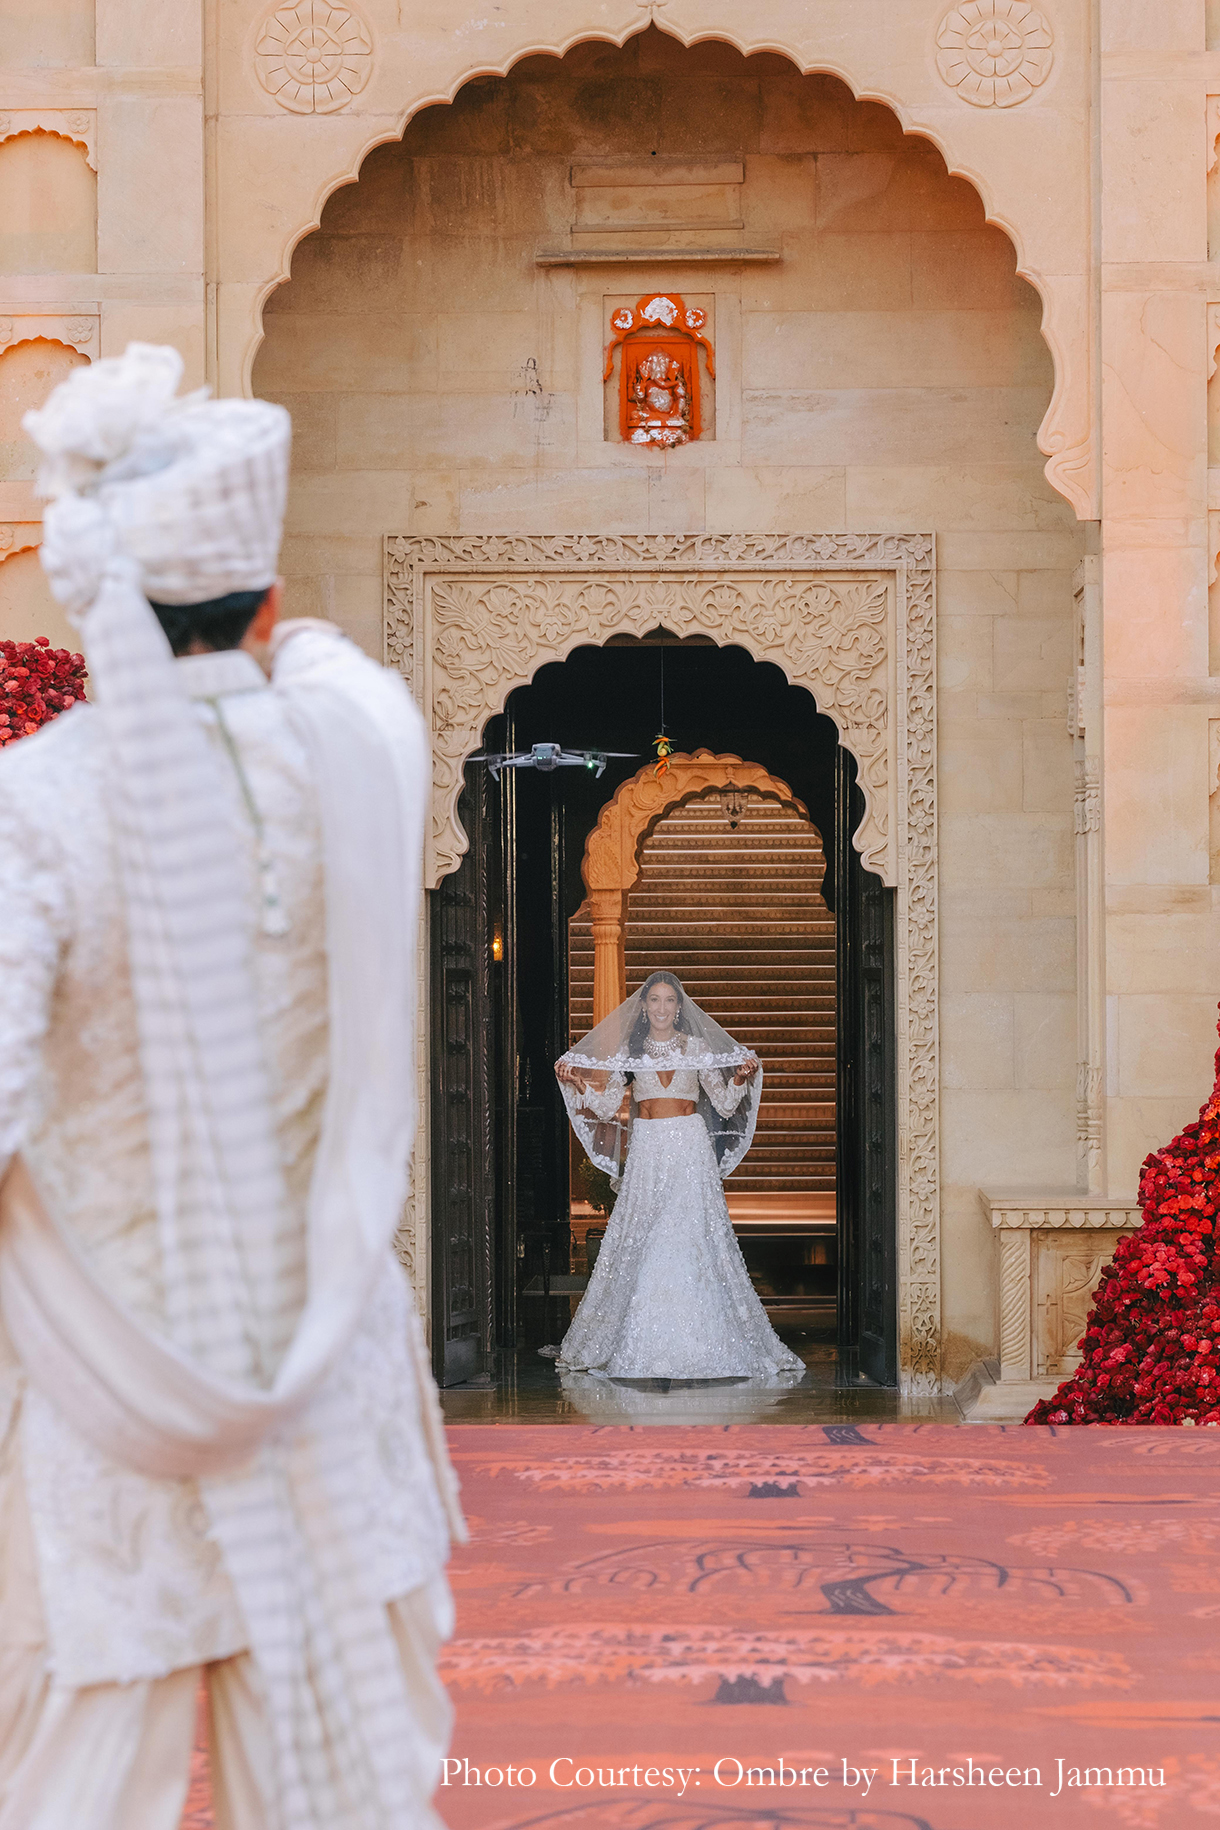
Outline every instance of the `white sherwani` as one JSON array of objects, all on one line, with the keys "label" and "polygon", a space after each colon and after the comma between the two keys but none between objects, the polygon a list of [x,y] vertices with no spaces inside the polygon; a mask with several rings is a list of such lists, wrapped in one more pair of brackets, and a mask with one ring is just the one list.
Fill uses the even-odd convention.
[{"label": "white sherwani", "polygon": [[[78,1239],[111,1294],[159,1334],[168,1332],[124,908],[104,787],[104,752],[95,709],[81,706],[0,755],[0,1164],[19,1149],[45,1199]],[[0,1525],[9,1517],[13,1557],[25,1541],[27,1504],[45,1644],[37,1651],[42,1685],[60,1690],[158,1679],[243,1652],[248,1633],[194,1480],[147,1477],[109,1461],[73,1429],[72,1420],[26,1382],[8,1342],[0,1332]],[[259,1018],[290,1209],[278,1271],[298,1310],[305,1291],[305,1208],[327,1087],[327,960],[317,799],[306,755],[277,696],[250,655],[234,651],[177,661],[198,714],[220,749],[217,699],[261,819],[290,925],[286,935],[268,938],[259,927],[255,841],[237,772],[225,761],[236,826],[247,849],[251,935]],[[421,1418],[433,1394],[420,1388],[418,1320],[401,1269],[387,1253],[385,1270],[356,1336],[323,1387],[275,1447],[286,1462],[306,1463],[341,1418],[363,1546],[378,1598],[387,1603],[425,1589],[435,1599],[448,1542],[446,1518]],[[36,1711],[28,1658],[18,1678],[0,1614],[0,1823],[4,1823],[5,1788]]]}]

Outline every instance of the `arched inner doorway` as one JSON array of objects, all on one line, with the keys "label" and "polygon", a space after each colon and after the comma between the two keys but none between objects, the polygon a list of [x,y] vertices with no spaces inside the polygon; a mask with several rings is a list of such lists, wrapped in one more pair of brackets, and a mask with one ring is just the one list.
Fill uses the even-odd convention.
[{"label": "arched inner doorway", "polygon": [[[740,1219],[764,1294],[808,1297],[792,1326],[832,1337],[846,1367],[888,1384],[896,1377],[893,892],[864,867],[852,842],[864,810],[854,759],[806,689],[790,685],[779,668],[701,637],[683,641],[659,630],[642,640],[620,637],[541,668],[484,729],[487,749],[520,751],[538,742],[633,752],[596,777],[586,770],[506,770],[497,783],[482,763],[467,763],[459,812],[470,850],[435,892],[432,929],[432,1064],[433,1335],[438,1373],[451,1384],[490,1370],[487,1354],[532,1348],[561,1334],[581,1286],[588,1205],[574,1196],[568,1127],[551,1068],[591,987],[591,958],[580,964],[582,929],[591,944],[583,863],[606,809],[639,771],[657,727],[660,667],[665,664],[667,717],[680,750],[694,750],[699,735],[715,732],[717,752],[743,758],[742,773],[782,784],[799,823],[828,842],[800,882],[766,871],[767,852],[754,852],[755,899],[771,920],[833,938],[834,1095],[834,1161],[820,1210],[807,1198],[788,1234],[810,1275],[794,1279],[791,1252],[784,1276],[804,1287],[776,1290],[778,1209],[758,1200]],[[691,946],[691,923],[685,916],[648,938],[643,889],[624,908],[625,968],[639,974],[651,949]],[[756,984],[748,1019],[764,1058],[783,1086],[782,1047],[764,1030],[774,993]],[[775,1129],[799,1128],[780,1106]]]},{"label": "arched inner doorway", "polygon": [[[648,766],[616,793],[587,842],[581,872],[590,894],[568,922],[568,1028],[573,1043],[661,964],[676,972],[696,1003],[766,1062],[758,1126],[752,1149],[726,1188],[729,1210],[758,1291],[775,1322],[834,1334],[837,1295],[836,1124],[836,917],[822,894],[827,868],[823,837],[787,784],[754,764],[701,752],[676,758],[663,778]],[[601,1239],[608,1188],[574,1145],[572,1252],[574,1269],[591,1269]],[[623,880],[621,888],[598,885],[610,876]]]}]

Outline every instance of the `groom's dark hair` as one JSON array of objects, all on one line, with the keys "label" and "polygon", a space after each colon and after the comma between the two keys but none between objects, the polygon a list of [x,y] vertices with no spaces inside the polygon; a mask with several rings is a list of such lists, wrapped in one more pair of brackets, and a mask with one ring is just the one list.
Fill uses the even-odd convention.
[{"label": "groom's dark hair", "polygon": [[190,605],[166,605],[149,600],[176,657],[184,656],[196,640],[206,649],[214,651],[229,650],[239,647],[271,587],[263,589],[233,592],[215,599]]}]

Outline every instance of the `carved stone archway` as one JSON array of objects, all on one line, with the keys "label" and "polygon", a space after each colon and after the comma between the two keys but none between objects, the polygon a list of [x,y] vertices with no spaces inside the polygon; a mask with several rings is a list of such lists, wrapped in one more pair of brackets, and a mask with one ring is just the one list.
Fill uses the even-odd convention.
[{"label": "carved stone archway", "polygon": [[749,789],[796,807],[805,818],[808,812],[785,783],[760,766],[737,757],[700,750],[692,754],[672,754],[666,772],[659,779],[652,764],[622,784],[604,808],[588,838],[582,863],[594,946],[593,1022],[597,1023],[626,998],[623,934],[626,899],[639,874],[641,847],[650,829],[665,813],[711,788],[735,787]]},{"label": "carved stone archway", "polygon": [[[866,810],[854,840],[866,866],[896,891],[896,1011],[900,1382],[908,1393],[939,1391],[941,1374],[934,539],[928,534],[386,536],[385,653],[405,675],[429,721],[434,747],[434,794],[426,882],[435,888],[467,849],[457,812],[464,762],[479,746],[484,725],[541,666],[622,632],[642,636],[660,624],[679,636],[699,633],[778,665],[833,720],[856,760]],[[407,1223],[417,1266],[426,1263],[427,1220],[421,1195]],[[416,1149],[415,1188],[427,1189],[424,1153]]]}]

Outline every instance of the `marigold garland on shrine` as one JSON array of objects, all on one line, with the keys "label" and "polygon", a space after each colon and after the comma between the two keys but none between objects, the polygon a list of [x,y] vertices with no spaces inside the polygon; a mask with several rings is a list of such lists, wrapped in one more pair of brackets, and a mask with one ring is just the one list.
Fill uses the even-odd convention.
[{"label": "marigold garland on shrine", "polygon": [[85,699],[86,666],[83,656],[64,649],[53,649],[48,638],[44,636],[25,642],[7,640],[0,642],[0,748],[36,731],[72,705]]},{"label": "marigold garland on shrine", "polygon": [[1215,1252],[1216,1215],[1220,1202],[1220,1050],[1216,1057],[1216,1084],[1199,1117],[1168,1145],[1146,1158],[1138,1189],[1143,1222],[1135,1232],[1121,1238],[1098,1286],[1081,1345],[1084,1355],[1076,1374],[1025,1418],[1029,1424],[1220,1425],[1220,1281]]}]

